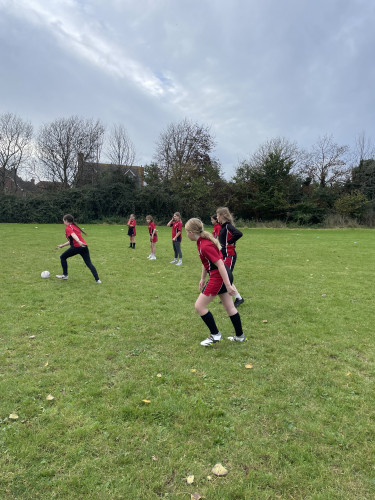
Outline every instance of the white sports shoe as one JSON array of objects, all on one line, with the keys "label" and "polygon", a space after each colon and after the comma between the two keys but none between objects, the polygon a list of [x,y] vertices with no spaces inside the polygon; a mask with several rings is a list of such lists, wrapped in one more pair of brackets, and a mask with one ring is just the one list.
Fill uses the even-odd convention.
[{"label": "white sports shoe", "polygon": [[219,331],[219,333],[215,335],[211,335],[206,339],[201,342],[200,345],[204,346],[208,346],[212,345],[221,341],[222,339],[221,333]]},{"label": "white sports shoe", "polygon": [[236,342],[246,342],[247,340],[244,334],[240,335],[242,336],[232,336],[228,337],[228,340]]},{"label": "white sports shoe", "polygon": [[152,258],[152,254],[150,254],[147,258],[147,259],[151,259]]},{"label": "white sports shoe", "polygon": [[150,260],[156,260],[156,256],[154,255],[153,254],[150,258]]},{"label": "white sports shoe", "polygon": [[182,260],[179,260],[176,264],[177,266],[182,265]]},{"label": "white sports shoe", "polygon": [[102,283],[100,279],[95,281],[97,282],[95,283],[101,284]]},{"label": "white sports shoe", "polygon": [[177,259],[172,259],[174,260],[170,261],[171,264],[174,263],[178,262],[177,261]]},{"label": "white sports shoe", "polygon": [[56,275],[56,278],[66,280],[68,280],[68,276],[67,275],[63,275],[64,274],[60,275]]}]

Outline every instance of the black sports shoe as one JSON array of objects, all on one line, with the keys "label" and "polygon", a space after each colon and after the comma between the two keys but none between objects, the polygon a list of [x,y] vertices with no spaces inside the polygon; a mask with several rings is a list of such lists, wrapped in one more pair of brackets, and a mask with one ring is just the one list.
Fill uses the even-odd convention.
[{"label": "black sports shoe", "polygon": [[244,299],[242,297],[241,299],[237,298],[236,298],[234,302],[234,306],[237,308],[240,305],[244,303]]}]

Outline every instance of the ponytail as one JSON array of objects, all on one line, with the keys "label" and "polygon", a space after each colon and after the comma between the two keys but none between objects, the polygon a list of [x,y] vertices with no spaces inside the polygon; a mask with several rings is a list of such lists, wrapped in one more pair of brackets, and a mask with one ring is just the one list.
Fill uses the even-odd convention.
[{"label": "ponytail", "polygon": [[210,240],[218,249],[219,250],[221,250],[221,246],[217,239],[213,237],[214,236],[210,233],[204,230],[204,226],[201,220],[197,218],[192,218],[187,221],[185,225],[185,229],[186,231],[190,231],[199,235],[201,238]]},{"label": "ponytail", "polygon": [[80,228],[74,221],[74,217],[70,214],[66,214],[65,216],[64,214],[63,220],[75,225],[81,232],[82,233],[86,235],[87,233]]}]

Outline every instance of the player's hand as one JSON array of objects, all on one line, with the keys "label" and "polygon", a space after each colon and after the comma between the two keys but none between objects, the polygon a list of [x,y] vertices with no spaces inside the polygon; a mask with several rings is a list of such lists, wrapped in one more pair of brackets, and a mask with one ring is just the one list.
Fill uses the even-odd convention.
[{"label": "player's hand", "polygon": [[227,288],[227,292],[230,294],[228,295],[235,296],[237,292],[236,288],[232,285],[230,285],[225,288]]},{"label": "player's hand", "polygon": [[199,290],[202,290],[203,289],[205,284],[205,280],[201,279],[199,283]]}]

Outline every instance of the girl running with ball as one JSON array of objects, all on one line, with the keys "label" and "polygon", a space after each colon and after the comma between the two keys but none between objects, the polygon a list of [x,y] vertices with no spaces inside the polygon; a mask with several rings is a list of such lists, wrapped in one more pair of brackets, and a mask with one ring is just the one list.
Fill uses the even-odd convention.
[{"label": "girl running with ball", "polygon": [[[202,272],[199,287],[201,293],[195,303],[195,309],[210,330],[210,336],[201,342],[201,346],[209,346],[221,341],[222,336],[216,325],[213,315],[208,309],[209,303],[218,295],[233,325],[235,332],[235,336],[228,337],[229,341],[245,342],[246,338],[243,332],[240,316],[233,303],[232,296],[236,294],[237,290],[232,284],[233,280],[232,272],[224,263],[220,249],[220,244],[211,234],[204,230],[203,222],[196,218],[192,218],[187,221],[185,228],[188,238],[197,243],[198,252],[202,263]],[[209,279],[206,284],[206,276],[209,275]]]},{"label": "girl running with ball", "polygon": [[58,245],[57,248],[61,248],[70,245],[70,248],[63,253],[60,257],[63,273],[60,275],[55,275],[58,279],[68,280],[68,270],[67,259],[75,255],[81,255],[81,256],[85,263],[92,273],[97,283],[101,283],[96,269],[91,261],[88,247],[86,242],[83,238],[81,233],[87,234],[74,223],[74,219],[72,215],[68,214],[63,216],[63,222],[65,225],[65,234],[68,242]]}]

